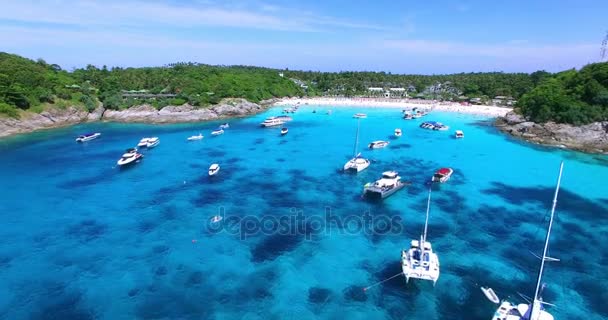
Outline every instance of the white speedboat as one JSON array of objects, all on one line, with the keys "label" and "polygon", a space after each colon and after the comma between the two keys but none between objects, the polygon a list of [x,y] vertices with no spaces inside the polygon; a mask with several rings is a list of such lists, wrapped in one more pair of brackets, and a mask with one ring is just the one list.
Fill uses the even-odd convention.
[{"label": "white speedboat", "polygon": [[[542,282],[542,278],[544,269],[545,262],[558,261],[560,260],[547,256],[548,248],[557,200],[563,169],[563,161],[560,166],[556,187],[553,198],[552,206],[542,256],[536,256],[540,261],[540,265],[536,283],[534,296],[530,300],[529,304],[523,303],[516,305],[505,299],[500,304],[498,308],[492,316],[492,320],[553,320],[555,317],[545,310],[544,306],[550,304],[543,301],[542,296],[542,292],[545,286]],[[490,297],[484,292],[490,301],[495,302],[498,298]]]},{"label": "white speedboat", "polygon": [[127,149],[120,159],[117,161],[117,165],[122,166],[123,166],[138,162],[138,161],[144,157],[141,153],[138,153],[136,148],[129,148],[131,149]]},{"label": "white speedboat", "polygon": [[378,149],[383,148],[387,146],[388,146],[389,142],[388,141],[384,141],[378,140],[380,141],[374,141],[369,144],[368,143],[368,148],[373,149]]},{"label": "white speedboat", "polygon": [[455,138],[464,138],[464,134],[463,131],[459,130],[456,130],[455,133]]},{"label": "white speedboat", "polygon": [[219,126],[220,129],[225,129],[229,128],[229,124],[227,123],[225,123]]},{"label": "white speedboat", "polygon": [[284,135],[288,133],[288,128],[284,127],[281,129],[281,135]]},{"label": "white speedboat", "polygon": [[402,188],[406,185],[401,181],[401,178],[396,171],[387,171],[382,174],[382,178],[378,180],[373,183],[367,183],[364,187],[363,197],[374,197],[383,199],[391,195]]},{"label": "white speedboat", "polygon": [[353,118],[358,118],[360,119],[367,118],[367,115],[363,113],[357,113],[353,115]]},{"label": "white speedboat", "polygon": [[220,215],[217,215],[213,217],[210,220],[211,223],[217,223],[222,221],[223,219],[224,218]]},{"label": "white speedboat", "polygon": [[357,123],[358,123],[357,127],[355,144],[354,149],[354,157],[347,162],[343,167],[344,171],[349,172],[353,172],[357,173],[369,167],[370,163],[368,159],[361,157],[361,153],[357,153],[358,147],[358,142],[360,125],[360,121],[358,118]]},{"label": "white speedboat", "polygon": [[79,136],[76,138],[76,142],[86,142],[97,138],[102,134],[100,133],[88,133]]},{"label": "white speedboat", "polygon": [[270,127],[283,125],[285,122],[286,121],[278,117],[270,117],[266,119],[265,120],[265,121],[260,124],[263,127]]},{"label": "white speedboat", "polygon": [[397,137],[401,137],[402,135],[402,130],[398,128],[396,130],[395,128],[394,135]]},{"label": "white speedboat", "polygon": [[187,138],[188,141],[192,141],[201,140],[205,137],[203,135],[199,133],[199,135],[191,136]]},{"label": "white speedboat", "polygon": [[448,181],[453,173],[453,169],[449,168],[440,168],[440,169],[436,171],[434,175],[432,177],[432,182],[437,182],[444,183]]},{"label": "white speedboat", "polygon": [[211,135],[214,136],[222,135],[224,132],[224,130],[220,128],[217,129],[211,132]]},{"label": "white speedboat", "polygon": [[440,266],[438,256],[433,250],[431,243],[427,239],[427,231],[429,215],[431,195],[431,189],[429,188],[427,204],[426,216],[423,234],[421,236],[420,240],[412,240],[410,244],[410,248],[406,250],[402,250],[401,261],[402,267],[402,271],[406,279],[406,284],[412,278],[433,281],[434,286],[439,277],[440,273]]},{"label": "white speedboat", "polygon": [[146,146],[148,148],[153,148],[159,144],[160,143],[160,139],[157,137],[151,137],[150,139],[149,137]]},{"label": "white speedboat", "polygon": [[212,164],[209,168],[208,172],[209,176],[213,176],[217,174],[219,172],[220,168],[219,164]]},{"label": "white speedboat", "polygon": [[149,138],[142,138],[138,144],[137,143],[137,147],[141,148],[142,147],[147,147],[148,142]]}]

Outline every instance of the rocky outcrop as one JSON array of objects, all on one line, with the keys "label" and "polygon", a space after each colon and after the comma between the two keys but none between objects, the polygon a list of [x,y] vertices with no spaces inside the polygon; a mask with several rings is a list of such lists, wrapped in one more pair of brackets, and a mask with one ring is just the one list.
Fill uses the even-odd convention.
[{"label": "rocky outcrop", "polygon": [[100,106],[90,113],[82,108],[76,107],[59,108],[49,109],[40,113],[22,112],[19,119],[0,117],[0,137],[21,133],[31,132],[36,130],[60,127],[86,122],[105,121],[155,123],[167,123],[196,122],[251,115],[265,110],[271,103],[266,103],[262,106],[243,99],[226,99],[219,104],[211,107],[195,107],[187,104],[179,106],[168,106],[159,110],[149,105],[142,105],[123,110],[107,110]]},{"label": "rocky outcrop", "polygon": [[513,112],[509,112],[506,116],[497,118],[495,124],[500,130],[513,136],[521,138],[531,142],[593,153],[608,153],[608,122],[598,122],[580,126],[576,126],[551,122],[540,124],[529,121],[522,116]]}]

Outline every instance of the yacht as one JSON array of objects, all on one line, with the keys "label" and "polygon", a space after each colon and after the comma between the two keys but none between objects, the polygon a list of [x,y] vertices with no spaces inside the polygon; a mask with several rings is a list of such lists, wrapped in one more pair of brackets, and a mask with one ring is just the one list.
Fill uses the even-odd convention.
[{"label": "yacht", "polygon": [[284,135],[288,133],[288,128],[284,127],[281,129],[281,135]]},{"label": "yacht", "polygon": [[396,171],[387,171],[382,174],[382,178],[378,180],[373,183],[368,183],[364,186],[364,190],[363,197],[375,197],[383,199],[391,195],[402,188],[406,185],[401,181],[401,178]]},{"label": "yacht", "polygon": [[383,148],[387,146],[388,146],[389,142],[385,141],[374,141],[367,145],[371,149],[378,149]]},{"label": "yacht", "polygon": [[354,149],[355,154],[353,158],[348,161],[344,166],[344,171],[349,172],[359,172],[364,170],[369,167],[370,163],[368,159],[361,157],[361,153],[357,153],[358,147],[358,142],[360,125],[360,121],[358,118],[357,123],[358,123],[357,128],[355,144]]},{"label": "yacht", "polygon": [[213,176],[217,174],[219,172],[220,168],[219,164],[212,164],[209,168],[208,172],[209,176]]},{"label": "yacht", "polygon": [[221,129],[225,129],[229,128],[229,124],[227,123],[223,123],[225,124],[222,124],[218,127]]},{"label": "yacht", "polygon": [[204,137],[200,132],[199,135],[191,136],[186,139],[189,141],[202,140]]},{"label": "yacht", "polygon": [[395,129],[394,133],[395,137],[401,137],[402,135],[402,130],[398,128],[396,129]]},{"label": "yacht", "polygon": [[[555,317],[545,310],[544,305],[552,305],[543,301],[542,296],[542,292],[545,286],[542,282],[542,278],[544,269],[545,262],[558,261],[560,260],[547,256],[548,248],[557,200],[563,169],[563,161],[560,165],[559,173],[553,199],[549,222],[546,235],[542,256],[537,256],[540,261],[540,265],[536,283],[535,292],[531,302],[528,304],[520,304],[516,305],[505,299],[500,304],[498,308],[492,317],[492,320],[553,320]],[[499,298],[489,297],[490,301],[496,302]]]},{"label": "yacht", "polygon": [[100,133],[89,133],[78,136],[76,139],[76,142],[85,142],[96,139],[97,138],[102,134]]},{"label": "yacht", "polygon": [[367,115],[364,113],[357,113],[353,115],[353,118],[357,118],[362,119],[367,118]]},{"label": "yacht", "polygon": [[148,148],[152,148],[156,146],[160,143],[160,141],[158,137],[151,137],[153,138],[148,138],[148,140],[146,146]]},{"label": "yacht", "polygon": [[217,129],[211,132],[211,135],[215,136],[222,135],[224,132],[224,130],[220,128]]},{"label": "yacht", "polygon": [[440,168],[440,169],[436,171],[434,175],[432,177],[432,182],[437,182],[444,183],[448,181],[453,173],[453,169],[449,168]]},{"label": "yacht", "polygon": [[117,165],[122,166],[124,166],[133,163],[138,162],[144,156],[140,153],[138,153],[136,148],[128,148],[122,156],[117,162]]},{"label": "yacht", "polygon": [[148,142],[149,138],[142,138],[138,144],[137,143],[137,147],[141,148],[142,147],[147,147]]},{"label": "yacht", "polygon": [[456,130],[455,133],[455,138],[464,138],[464,134],[463,131],[459,130]]},{"label": "yacht", "polygon": [[265,121],[261,123],[261,126],[264,127],[270,127],[283,125],[285,122],[286,121],[278,117],[270,117],[266,119],[265,120]]},{"label": "yacht", "polygon": [[420,240],[412,240],[408,250],[402,250],[402,254],[401,258],[402,262],[402,271],[406,279],[406,284],[412,278],[433,281],[434,286],[439,277],[440,273],[440,267],[438,255],[433,251],[431,243],[427,241],[427,233],[431,195],[431,189],[429,189],[427,204],[426,216],[423,234],[421,236]]}]

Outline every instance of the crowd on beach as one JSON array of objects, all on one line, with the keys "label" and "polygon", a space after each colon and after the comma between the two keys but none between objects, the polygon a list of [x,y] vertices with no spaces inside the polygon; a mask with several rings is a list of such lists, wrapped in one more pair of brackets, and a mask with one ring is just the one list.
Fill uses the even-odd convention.
[{"label": "crowd on beach", "polygon": [[511,108],[485,105],[467,105],[456,102],[415,99],[386,98],[348,97],[308,97],[304,98],[285,98],[275,103],[276,105],[295,104],[299,103],[302,104],[330,106],[355,106],[411,109],[415,107],[426,110],[432,110],[448,112],[464,113],[482,115],[496,117],[503,116],[512,110]]}]

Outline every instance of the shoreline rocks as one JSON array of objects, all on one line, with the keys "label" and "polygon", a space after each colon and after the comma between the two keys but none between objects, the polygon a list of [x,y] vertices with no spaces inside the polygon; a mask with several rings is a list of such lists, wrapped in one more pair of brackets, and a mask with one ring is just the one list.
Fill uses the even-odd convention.
[{"label": "shoreline rocks", "polygon": [[90,113],[82,108],[72,106],[65,109],[50,109],[39,113],[22,113],[21,119],[7,118],[0,118],[0,137],[46,129],[62,127],[81,123],[101,121],[109,121],[131,123],[145,123],[158,124],[198,122],[228,118],[242,117],[255,114],[264,111],[271,104],[267,102],[261,105],[242,99],[226,99],[219,104],[209,107],[197,107],[186,104],[179,106],[168,106],[159,110],[149,105],[142,105],[123,110],[109,110],[100,106]]},{"label": "shoreline rocks", "polygon": [[529,121],[522,116],[513,112],[511,112],[506,115],[495,120],[495,126],[501,131],[510,135],[530,142],[575,150],[590,153],[608,154],[608,121],[602,122],[597,122],[581,126],[576,126],[551,122],[540,124]]}]

